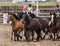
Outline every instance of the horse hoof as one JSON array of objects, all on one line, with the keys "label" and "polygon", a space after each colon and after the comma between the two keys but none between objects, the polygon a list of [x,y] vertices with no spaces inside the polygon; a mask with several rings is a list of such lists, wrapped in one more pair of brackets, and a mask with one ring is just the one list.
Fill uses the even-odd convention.
[{"label": "horse hoof", "polygon": [[12,39],[11,38],[11,40],[12,40]]},{"label": "horse hoof", "polygon": [[22,40],[22,37],[21,38]]},{"label": "horse hoof", "polygon": [[29,42],[32,40],[28,39],[25,41]]},{"label": "horse hoof", "polygon": [[20,41],[18,38],[17,41]]},{"label": "horse hoof", "polygon": [[54,38],[53,41],[56,41]]},{"label": "horse hoof", "polygon": [[39,40],[36,40],[37,43]]},{"label": "horse hoof", "polygon": [[14,41],[16,41],[15,39]]},{"label": "horse hoof", "polygon": [[39,40],[40,39],[35,40],[38,42]]},{"label": "horse hoof", "polygon": [[21,35],[20,38],[22,39]]},{"label": "horse hoof", "polygon": [[30,42],[30,40],[27,40],[27,42]]}]

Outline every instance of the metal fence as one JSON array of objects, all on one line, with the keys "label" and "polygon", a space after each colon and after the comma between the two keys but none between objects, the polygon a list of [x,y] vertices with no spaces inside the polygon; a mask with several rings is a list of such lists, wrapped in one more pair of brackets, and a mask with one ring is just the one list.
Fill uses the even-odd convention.
[{"label": "metal fence", "polygon": [[0,2],[12,2],[12,0],[0,0]]}]

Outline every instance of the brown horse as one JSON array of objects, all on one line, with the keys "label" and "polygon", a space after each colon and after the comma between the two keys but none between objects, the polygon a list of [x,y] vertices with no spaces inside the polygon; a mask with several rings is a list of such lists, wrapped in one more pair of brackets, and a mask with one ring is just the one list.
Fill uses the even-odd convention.
[{"label": "brown horse", "polygon": [[12,13],[8,13],[8,21],[12,21],[12,32],[11,36],[12,34],[11,39],[12,41],[13,35],[14,33],[14,41],[16,41],[16,37],[18,41],[20,36],[20,38],[22,38],[19,34],[22,30],[23,32],[24,26],[24,25],[16,15]]}]

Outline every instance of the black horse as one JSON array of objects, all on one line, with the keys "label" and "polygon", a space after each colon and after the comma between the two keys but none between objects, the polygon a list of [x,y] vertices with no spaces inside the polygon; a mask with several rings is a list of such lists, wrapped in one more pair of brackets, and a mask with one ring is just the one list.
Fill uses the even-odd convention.
[{"label": "black horse", "polygon": [[[50,18],[51,17],[44,17],[40,18],[42,17],[37,17],[36,15],[32,13],[27,13],[33,18],[34,18],[38,19],[41,24],[42,24],[42,28],[41,28],[45,34],[43,37],[43,40],[47,34],[50,33],[50,40],[52,38],[51,31],[49,28],[50,24],[49,26]],[[48,30],[45,30],[46,29]]]},{"label": "black horse", "polygon": [[[42,40],[41,33],[41,26],[42,28],[41,24],[38,19],[34,18],[33,18],[28,14],[24,13],[22,16],[22,21],[25,25],[25,29],[26,39],[27,40],[29,41],[30,39],[29,38],[29,34],[30,32],[29,31],[33,32],[32,33],[32,38],[35,30],[36,34],[37,32],[37,40],[38,42],[41,38]],[[33,40],[33,38],[31,39]]]},{"label": "black horse", "polygon": [[[43,40],[47,34],[52,32],[49,30],[49,27],[50,17],[44,17],[40,18],[42,17],[38,17],[34,14],[30,12],[28,13],[30,17],[31,16],[33,18],[35,18],[39,20],[39,24],[40,22],[42,27],[41,26],[41,31],[42,29],[45,34],[43,37]],[[21,12],[18,12],[20,18],[22,18],[22,15],[25,13]],[[52,38],[52,36],[50,34],[51,37],[49,38]],[[46,28],[47,30],[48,31],[45,30]]]}]

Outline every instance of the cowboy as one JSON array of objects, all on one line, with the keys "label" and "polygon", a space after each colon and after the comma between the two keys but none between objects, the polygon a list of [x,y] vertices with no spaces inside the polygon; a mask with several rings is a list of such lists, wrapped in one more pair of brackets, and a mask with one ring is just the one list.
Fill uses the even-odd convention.
[{"label": "cowboy", "polygon": [[34,13],[33,12],[33,8],[31,4],[29,4],[28,8],[28,12]]},{"label": "cowboy", "polygon": [[23,7],[23,11],[24,13],[27,12],[28,8],[28,4],[26,3],[24,3]]},{"label": "cowboy", "polygon": [[56,5],[57,16],[59,17],[60,9],[60,5],[59,7],[58,1]]}]

